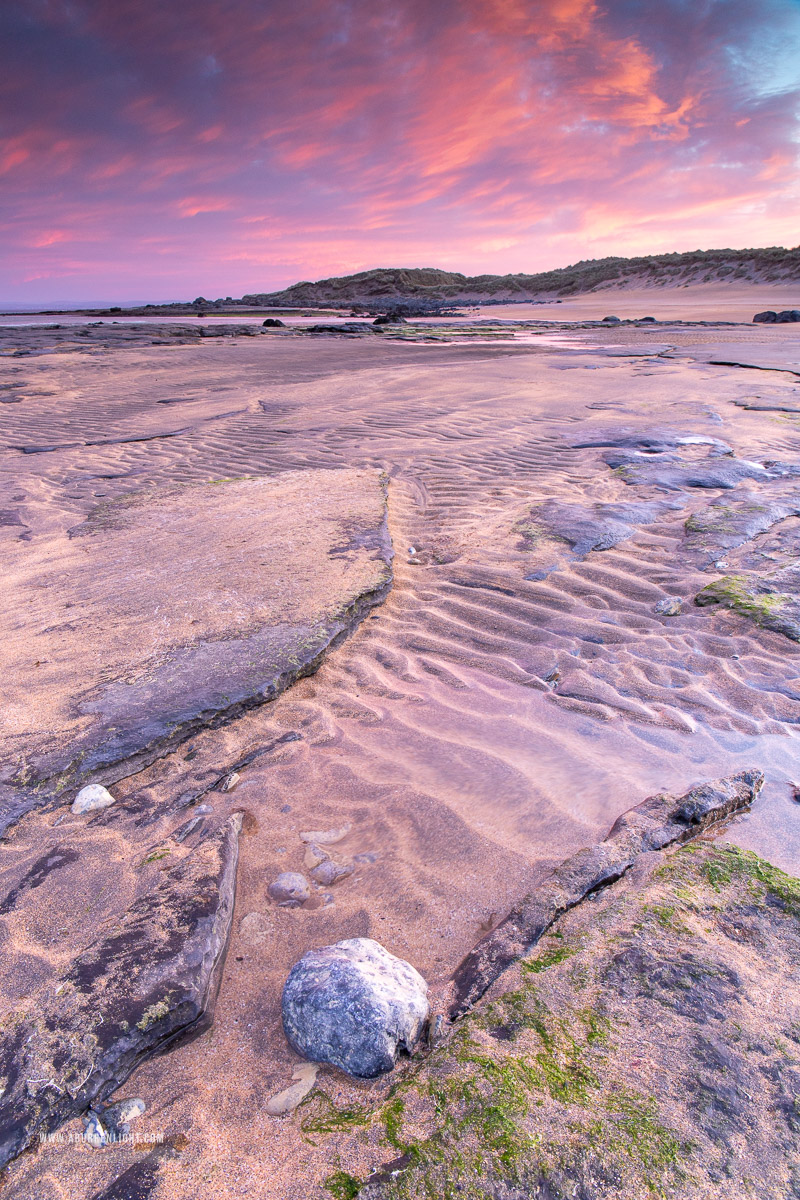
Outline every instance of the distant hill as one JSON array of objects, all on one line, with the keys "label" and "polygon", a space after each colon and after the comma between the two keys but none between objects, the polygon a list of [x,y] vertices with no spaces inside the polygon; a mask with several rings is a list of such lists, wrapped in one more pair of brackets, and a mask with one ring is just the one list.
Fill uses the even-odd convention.
[{"label": "distant hill", "polygon": [[800,247],[788,250],[780,246],[760,249],[695,251],[629,258],[615,257],[582,261],[564,268],[533,274],[521,274],[471,276],[432,268],[383,268],[312,282],[302,282],[277,292],[244,295],[242,303],[251,305],[315,307],[385,307],[393,302],[419,308],[468,303],[485,304],[564,297],[599,290],[649,286],[677,286],[707,282],[800,283]]}]

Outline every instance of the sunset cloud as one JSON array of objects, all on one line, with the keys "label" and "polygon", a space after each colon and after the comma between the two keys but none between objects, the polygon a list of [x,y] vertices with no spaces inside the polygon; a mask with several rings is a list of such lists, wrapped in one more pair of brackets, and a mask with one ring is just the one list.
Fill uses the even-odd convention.
[{"label": "sunset cloud", "polygon": [[7,0],[0,12],[0,175],[2,182],[0,298],[36,301],[79,296],[161,298],[268,290],[297,280],[379,265],[442,265],[468,271],[532,271],[594,256],[726,245],[797,243],[800,8],[796,0],[726,0],[639,2],[632,0],[400,0],[381,6],[362,1],[172,0],[169,5],[130,0]]}]

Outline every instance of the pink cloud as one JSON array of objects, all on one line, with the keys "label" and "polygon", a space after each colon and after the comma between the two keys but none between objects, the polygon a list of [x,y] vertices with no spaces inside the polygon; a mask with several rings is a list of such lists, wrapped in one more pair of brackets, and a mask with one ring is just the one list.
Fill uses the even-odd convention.
[{"label": "pink cloud", "polygon": [[[377,264],[448,263],[466,271],[534,270],[593,255],[687,248],[710,242],[762,244],[796,241],[798,84],[790,47],[800,45],[800,17],[794,0],[767,0],[756,10],[744,0],[710,0],[699,7],[668,0],[658,6],[574,0],[398,0],[391,6],[309,0],[279,7],[249,0],[143,6],[136,0],[54,0],[34,10],[23,0],[8,0],[0,14],[4,122],[0,138],[5,214],[0,231],[0,294],[8,295],[48,257],[47,278],[84,279],[86,292],[116,294],[117,285],[166,296],[252,290]],[[68,242],[80,242],[85,254],[67,257]]]}]

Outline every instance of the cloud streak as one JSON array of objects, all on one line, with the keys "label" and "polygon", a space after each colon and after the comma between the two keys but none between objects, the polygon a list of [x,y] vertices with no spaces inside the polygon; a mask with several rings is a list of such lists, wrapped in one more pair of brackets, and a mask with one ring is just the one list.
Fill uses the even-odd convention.
[{"label": "cloud streak", "polygon": [[377,265],[442,265],[472,271],[536,270],[590,256],[726,244],[757,245],[796,242],[800,14],[798,0],[664,0],[658,5],[627,0],[481,0],[396,0],[389,6],[358,0],[298,0],[294,5],[256,0],[173,0],[167,5],[97,0],[7,0],[0,13],[1,297],[33,300],[82,295],[166,298],[263,290],[304,278]]}]

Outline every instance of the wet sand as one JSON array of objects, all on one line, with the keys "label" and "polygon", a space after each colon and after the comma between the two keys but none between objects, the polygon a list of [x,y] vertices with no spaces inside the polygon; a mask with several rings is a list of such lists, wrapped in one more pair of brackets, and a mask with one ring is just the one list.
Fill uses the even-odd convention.
[{"label": "wet sand", "polygon": [[[526,345],[409,345],[358,338],[214,339],[196,345],[63,348],[2,362],[2,456],[0,460],[0,536],[10,556],[51,552],[55,570],[62,539],[99,504],[144,487],[312,469],[377,468],[387,474],[395,581],[387,599],[319,669],[272,703],[197,737],[114,787],[130,818],[122,831],[89,825],[86,895],[77,896],[49,876],[4,923],[4,952],[36,976],[36,959],[67,961],[137,887],[133,866],[175,826],[173,801],[258,750],[233,793],[211,792],[215,820],[245,809],[234,929],[212,1031],[139,1069],[119,1093],[147,1100],[140,1133],[175,1139],[180,1151],[162,1160],[153,1197],[324,1196],[320,1182],[331,1170],[324,1140],[306,1141],[297,1118],[270,1118],[265,1103],[290,1083],[295,1061],[280,1032],[280,989],[291,964],[310,946],[370,935],[423,971],[435,996],[465,953],[556,861],[602,837],[621,812],[661,788],[678,794],[697,781],[752,766],[766,771],[767,786],[752,814],[733,823],[726,836],[788,870],[800,872],[800,808],[795,803],[800,646],[723,607],[698,608],[692,598],[724,570],[687,540],[686,522],[716,500],[784,501],[800,490],[790,471],[746,478],[729,490],[628,482],[596,443],[666,434],[703,440],[672,445],[664,461],[697,466],[730,461],[721,440],[742,463],[800,465],[799,327],[660,327],[565,331],[559,346],[534,337]],[[52,1145],[11,1165],[1,1195],[92,1197],[144,1154],[144,1149]],[[358,868],[311,907],[288,911],[272,906],[266,890],[279,871],[304,869],[303,829],[352,826],[335,853]],[[596,505],[655,505],[610,549],[582,551],[548,526],[546,504],[554,500],[597,513]],[[790,517],[723,555],[730,569],[750,569],[756,556],[774,569],[797,556],[800,520]],[[32,855],[63,836],[32,813],[3,850],[9,886]],[[384,1095],[385,1083],[355,1085],[324,1068],[318,1082],[332,1097]],[[655,611],[670,597],[684,601],[678,616]],[[607,308],[622,315],[619,292]]]}]

